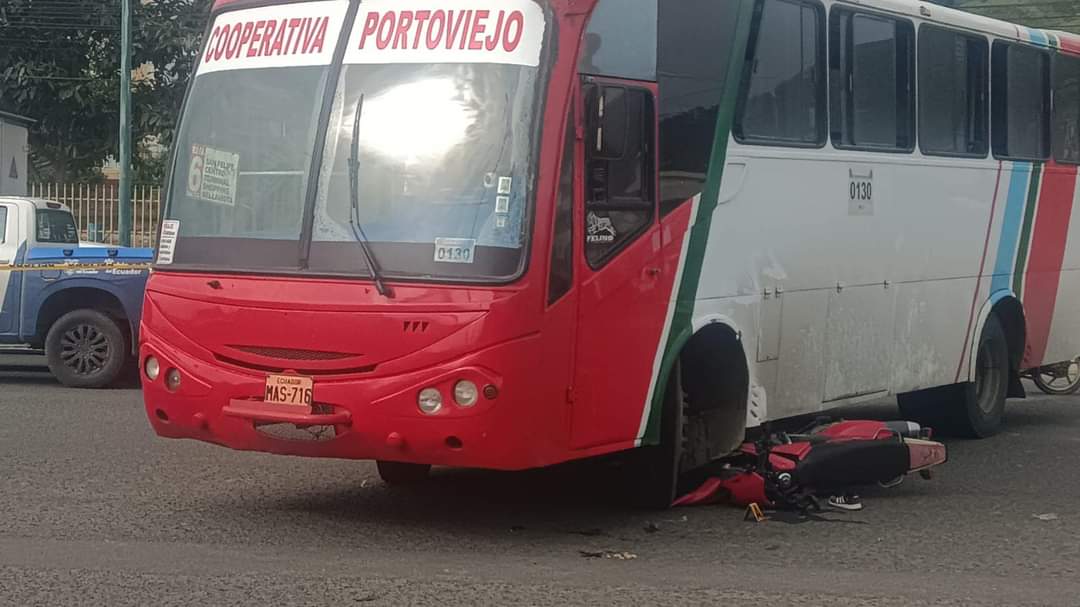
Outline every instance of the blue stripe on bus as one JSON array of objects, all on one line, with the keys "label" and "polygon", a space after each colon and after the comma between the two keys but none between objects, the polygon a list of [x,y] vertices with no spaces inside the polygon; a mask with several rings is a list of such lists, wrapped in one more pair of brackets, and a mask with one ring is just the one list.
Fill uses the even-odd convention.
[{"label": "blue stripe on bus", "polygon": [[1045,45],[1049,45],[1049,40],[1047,36],[1041,31],[1035,29],[1029,28],[1025,28],[1031,41],[1040,44]]},{"label": "blue stripe on bus", "polygon": [[1005,208],[1003,215],[1001,234],[999,239],[991,284],[991,293],[1010,288],[1011,275],[1022,224],[1028,186],[1033,164],[1026,162],[1015,162],[1012,167]]}]

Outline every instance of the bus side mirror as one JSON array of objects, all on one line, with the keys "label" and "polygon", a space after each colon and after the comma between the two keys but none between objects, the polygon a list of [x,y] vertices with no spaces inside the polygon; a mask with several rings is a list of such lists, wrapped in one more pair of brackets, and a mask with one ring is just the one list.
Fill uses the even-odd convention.
[{"label": "bus side mirror", "polygon": [[588,109],[590,140],[589,153],[593,158],[614,160],[622,158],[626,152],[629,112],[627,106],[627,91],[620,87],[601,87],[595,86],[590,88],[588,95]]}]

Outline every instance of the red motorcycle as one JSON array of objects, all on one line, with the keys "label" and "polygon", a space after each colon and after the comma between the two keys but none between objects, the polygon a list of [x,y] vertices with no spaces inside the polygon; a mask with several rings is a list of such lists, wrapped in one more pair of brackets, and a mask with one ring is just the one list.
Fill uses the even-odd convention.
[{"label": "red motorcycle", "polygon": [[912,422],[886,422],[867,420],[834,421],[820,420],[798,433],[764,433],[761,439],[743,444],[737,453],[722,463],[697,489],[678,498],[673,506],[693,505],[726,501],[742,506],[756,504],[763,508],[805,511],[821,509],[821,500],[828,496],[842,495],[858,487],[876,484],[886,487],[896,486],[909,474],[918,473],[928,479],[933,468],[946,462],[948,453],[944,444],[930,440],[933,431]]}]

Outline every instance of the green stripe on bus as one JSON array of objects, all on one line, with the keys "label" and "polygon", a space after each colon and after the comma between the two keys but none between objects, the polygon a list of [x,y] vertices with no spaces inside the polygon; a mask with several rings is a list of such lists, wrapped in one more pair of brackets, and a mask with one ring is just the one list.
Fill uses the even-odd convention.
[{"label": "green stripe on bus", "polygon": [[676,302],[666,343],[662,345],[664,351],[649,410],[648,419],[641,443],[646,446],[659,444],[661,414],[667,392],[666,384],[680,350],[692,331],[692,316],[699,284],[713,212],[717,205],[728,142],[734,118],[754,9],[754,0],[741,0],[725,80],[725,90],[719,108],[714,141],[706,180],[692,228],[686,236],[689,240],[680,284],[676,285]]},{"label": "green stripe on bus", "polygon": [[1031,235],[1041,180],[1042,167],[1041,163],[1034,163],[1028,191],[1024,217],[1013,275],[1013,290],[1017,298],[1022,298],[1022,291],[1024,272],[1028,256]]}]

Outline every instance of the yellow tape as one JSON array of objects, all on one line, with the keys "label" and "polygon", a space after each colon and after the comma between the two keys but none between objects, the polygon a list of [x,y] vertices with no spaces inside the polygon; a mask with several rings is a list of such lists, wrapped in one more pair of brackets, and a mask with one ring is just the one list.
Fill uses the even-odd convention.
[{"label": "yellow tape", "polygon": [[0,271],[24,272],[39,271],[89,271],[112,270],[149,270],[153,265],[149,263],[136,264],[128,263],[106,263],[84,264],[70,263],[72,264],[24,264],[8,266],[0,266]]}]

